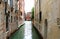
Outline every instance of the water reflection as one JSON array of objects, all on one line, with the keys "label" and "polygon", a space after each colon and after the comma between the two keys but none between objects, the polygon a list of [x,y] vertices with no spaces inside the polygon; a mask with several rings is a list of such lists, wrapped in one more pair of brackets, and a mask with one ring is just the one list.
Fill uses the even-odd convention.
[{"label": "water reflection", "polygon": [[32,26],[31,21],[27,22],[29,21],[25,21],[25,24],[24,28],[25,26],[24,33],[24,39],[32,39]]}]

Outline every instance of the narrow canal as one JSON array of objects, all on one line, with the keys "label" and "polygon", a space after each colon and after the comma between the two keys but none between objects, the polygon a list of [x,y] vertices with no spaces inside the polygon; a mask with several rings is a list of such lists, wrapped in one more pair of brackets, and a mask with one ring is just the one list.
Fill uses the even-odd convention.
[{"label": "narrow canal", "polygon": [[32,26],[32,22],[30,21],[25,21],[25,24],[21,27],[20,28],[20,29],[13,34],[10,38],[11,39],[42,39],[38,33],[37,33],[36,29]]}]

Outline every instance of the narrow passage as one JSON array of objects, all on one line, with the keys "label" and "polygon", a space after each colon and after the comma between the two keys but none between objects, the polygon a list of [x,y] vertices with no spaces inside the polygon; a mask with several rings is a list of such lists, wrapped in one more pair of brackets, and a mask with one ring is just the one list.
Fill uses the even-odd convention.
[{"label": "narrow passage", "polygon": [[41,39],[39,34],[37,33],[36,29],[32,26],[32,22],[30,21],[25,21],[25,24],[21,27],[20,28],[20,29],[13,34],[10,38],[11,39]]}]

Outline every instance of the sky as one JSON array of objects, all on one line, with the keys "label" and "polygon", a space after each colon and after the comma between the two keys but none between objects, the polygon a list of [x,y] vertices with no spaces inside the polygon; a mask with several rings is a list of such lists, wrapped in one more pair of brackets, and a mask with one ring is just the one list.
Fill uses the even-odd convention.
[{"label": "sky", "polygon": [[34,0],[25,0],[25,13],[30,12],[31,12],[31,10],[34,5]]}]

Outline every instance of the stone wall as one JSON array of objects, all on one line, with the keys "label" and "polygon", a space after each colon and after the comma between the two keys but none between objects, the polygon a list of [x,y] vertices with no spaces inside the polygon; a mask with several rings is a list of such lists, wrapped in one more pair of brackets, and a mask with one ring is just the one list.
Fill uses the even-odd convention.
[{"label": "stone wall", "polygon": [[23,24],[24,24],[24,12],[25,14],[24,7],[25,3],[24,0],[19,0],[18,3],[19,12],[18,13],[18,24],[19,26],[18,27]]},{"label": "stone wall", "polygon": [[[17,22],[18,23],[17,19],[18,20],[17,18],[19,17],[16,18],[16,14],[19,13],[14,11],[16,10],[10,11],[12,10],[9,4],[7,2],[7,6],[6,13],[5,12],[5,2],[4,1],[0,1],[0,39],[6,39],[6,37],[11,35],[11,33],[13,33],[16,29],[17,31],[18,26]],[[8,15],[8,21],[7,19],[8,23],[8,29],[7,31],[6,22],[6,18]],[[12,17],[11,18],[11,16],[12,16]],[[11,23],[11,21],[12,21],[12,22]]]},{"label": "stone wall", "polygon": [[6,32],[5,26],[6,28],[5,16],[6,18],[4,10],[5,6],[4,8],[4,4],[5,3],[1,2],[0,7],[0,39],[6,39],[6,35],[5,30]]},{"label": "stone wall", "polygon": [[[41,34],[41,33],[44,39],[60,39],[60,31],[59,31],[60,30],[60,2],[59,2],[60,0],[40,0],[40,3],[41,5],[39,6],[41,11],[42,11],[42,20],[41,23],[38,22],[38,21],[35,20],[35,26],[36,26],[36,28],[38,29],[38,31],[40,31]],[[38,14],[38,12],[37,9],[35,8],[35,10],[36,10],[35,13],[37,13],[37,14],[35,14],[35,19],[37,19],[38,20],[38,18],[36,18],[38,16],[37,14]],[[40,23],[40,30],[38,26],[39,26]],[[37,6],[35,6],[36,8]],[[36,3],[38,5],[38,4]],[[38,0],[39,1],[39,0]],[[37,11],[37,12],[36,11]],[[38,25],[38,26],[37,25]]]},{"label": "stone wall", "polygon": [[34,25],[40,33],[41,34],[42,33],[42,29],[41,22],[39,18],[40,18],[39,15],[39,14],[41,10],[40,7],[41,9],[40,3],[39,5],[40,1],[41,0],[36,0],[35,2],[34,13]]}]

